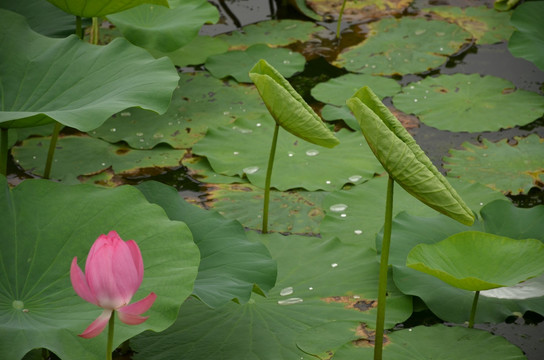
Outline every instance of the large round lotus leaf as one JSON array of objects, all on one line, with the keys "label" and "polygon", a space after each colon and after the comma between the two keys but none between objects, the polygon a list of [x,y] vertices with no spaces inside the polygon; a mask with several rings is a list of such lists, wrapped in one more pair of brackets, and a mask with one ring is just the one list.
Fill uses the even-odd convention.
[{"label": "large round lotus leaf", "polygon": [[[365,322],[374,327],[375,323],[378,270],[374,251],[357,246],[344,245],[337,240],[324,241],[318,238],[270,234],[262,237],[278,265],[278,282],[266,298],[256,295],[245,305],[230,303],[213,311],[196,301],[190,299],[181,307],[178,321],[167,330],[159,334],[147,332],[131,340],[131,346],[136,352],[134,359],[179,359],[179,353],[193,360],[217,358],[228,359],[252,359],[267,360],[290,359],[316,359],[298,350],[295,340],[298,334],[312,327],[328,322],[332,319]],[[404,321],[411,312],[411,299],[399,293],[392,283],[387,302],[386,327],[392,327],[396,322]]]},{"label": "large round lotus leaf", "polygon": [[286,78],[290,77],[296,73],[303,71],[306,61],[302,54],[282,48],[271,48],[264,44],[255,44],[244,50],[236,50],[221,54],[210,56],[206,61],[205,65],[208,71],[215,77],[220,78],[231,76],[239,82],[251,82],[249,72],[260,59],[264,59],[280,72]]},{"label": "large round lotus leaf", "polygon": [[[287,192],[271,191],[270,196],[269,231],[274,232],[308,235],[317,235],[319,226],[324,214],[320,204],[327,192],[313,192],[292,190]],[[206,204],[227,218],[237,220],[246,228],[258,230],[262,230],[262,218],[264,190],[248,184],[241,184],[225,185],[209,184],[208,200]]]},{"label": "large round lotus leaf", "polygon": [[527,193],[532,186],[540,187],[544,182],[544,140],[534,133],[525,138],[513,137],[517,144],[511,146],[506,138],[495,143],[483,138],[481,147],[467,142],[462,144],[463,150],[450,149],[451,157],[444,157],[444,167],[449,170],[448,175],[458,177],[466,181],[482,183],[493,189],[512,194]]},{"label": "large round lotus leaf", "polygon": [[186,225],[181,222],[171,221],[160,207],[150,204],[139,191],[128,186],[106,189],[85,185],[68,186],[46,180],[26,180],[12,190],[4,177],[0,176],[0,229],[0,262],[3,266],[0,281],[0,349],[3,359],[20,359],[32,348],[47,348],[63,359],[103,359],[107,336],[105,332],[92,340],[77,337],[103,310],[81,299],[72,288],[69,275],[71,260],[77,256],[79,265],[84,264],[86,256],[97,237],[115,229],[124,240],[134,239],[140,247],[144,263],[144,279],[133,299],[137,301],[153,291],[158,295],[156,301],[146,313],[148,320],[140,325],[126,325],[116,320],[114,346],[147,329],[159,332],[170,326],[177,317],[180,305],[191,293],[199,262],[198,250]]},{"label": "large round lotus leaf", "polygon": [[432,275],[453,286],[470,291],[478,291],[514,285],[539,275],[544,272],[544,244],[541,240],[531,239],[517,240],[506,237],[475,231],[468,231],[453,235],[437,243],[431,244],[419,244],[413,248],[407,256],[406,266],[413,269]]},{"label": "large round lotus leaf", "polygon": [[435,77],[428,77],[422,80],[404,87],[401,93],[393,97],[393,104],[400,110],[409,114],[415,114],[425,124],[442,130],[475,132],[492,131],[518,126],[525,125],[541,117],[544,112],[544,97],[532,92],[517,89],[510,81],[492,76],[481,76],[477,74],[455,74]]},{"label": "large round lotus leaf", "polygon": [[64,0],[47,0],[51,3],[70,14],[82,17],[99,17],[104,16],[132,8],[145,3],[169,6],[168,0],[72,0],[68,1]]},{"label": "large round lotus leaf", "polygon": [[31,0],[9,1],[0,1],[0,7],[23,15],[26,19],[30,27],[35,31],[43,35],[53,37],[64,37],[74,33],[76,25],[75,17],[63,11],[46,1],[40,0]]},{"label": "large round lotus leaf", "polygon": [[172,52],[163,53],[163,52],[153,50],[149,50],[152,55],[156,58],[159,58],[165,56],[169,57],[174,64],[180,67],[184,67],[190,65],[194,65],[203,64],[209,56],[221,54],[227,51],[229,46],[225,41],[216,37],[198,35],[186,45]]},{"label": "large round lotus leaf", "polygon": [[[343,20],[352,21],[367,19],[373,19],[383,17],[390,15],[400,14],[411,4],[413,0],[385,0],[381,1],[373,0],[359,0],[346,2],[342,18]],[[339,14],[344,0],[307,0],[306,2],[308,6],[318,14],[329,18],[338,19]]]},{"label": "large round lotus leaf", "polygon": [[514,12],[511,19],[511,22],[517,30],[513,33],[508,43],[508,49],[514,56],[521,57],[531,61],[542,70],[544,71],[544,24],[542,20],[542,15],[544,12],[544,2],[536,1],[521,4]]},{"label": "large round lotus leaf", "polygon": [[[387,335],[387,342],[383,349],[383,358],[398,360],[421,360],[436,359],[447,360],[470,359],[492,360],[497,359],[522,360],[526,358],[521,350],[503,337],[494,335],[487,331],[455,326],[434,325],[434,326],[421,326],[392,332]],[[319,327],[308,330],[297,340],[297,345],[306,352],[318,355],[327,355],[326,345],[334,349],[328,357],[323,356],[319,359],[345,360],[360,359],[372,359],[374,347],[369,344],[369,331],[359,324],[352,322],[342,321],[344,322],[331,322]]]},{"label": "large round lotus leaf", "polygon": [[[472,227],[465,226],[445,217],[423,218],[401,213],[394,219],[393,224],[390,255],[390,262],[393,267],[393,278],[396,284],[403,293],[416,296],[422,299],[437,316],[446,321],[462,323],[468,320],[475,292],[456,288],[430,275],[406,267],[406,258],[412,248],[421,243],[434,244],[450,236],[461,232],[474,230],[517,239],[536,239],[544,241],[544,226],[541,221],[544,216],[544,206],[538,206],[530,209],[518,208],[506,201],[499,200],[488,204],[480,211],[482,220],[477,221]],[[544,282],[534,282],[529,280],[527,285],[533,295],[529,296],[518,286],[499,289],[508,290],[516,294],[503,296],[483,290],[479,298],[475,322],[502,322],[505,318],[514,314],[529,311],[544,314]],[[379,249],[381,241],[381,234],[377,239]],[[518,234],[514,234],[515,229],[522,229]]]},{"label": "large round lotus leaf", "polygon": [[400,91],[400,86],[394,79],[364,74],[347,74],[318,84],[311,89],[311,94],[315,99],[324,103],[340,106],[345,105],[347,99],[357,92],[361,87],[366,86],[370,87],[380,99],[393,95]]},{"label": "large round lotus leaf", "polygon": [[249,183],[248,179],[244,179],[237,176],[231,176],[221,175],[214,172],[210,165],[208,161],[205,157],[196,156],[192,156],[188,158],[184,158],[182,164],[187,167],[189,175],[193,178],[202,183],[218,184],[222,184]]},{"label": "large round lotus leaf", "polygon": [[[387,188],[387,177],[379,177],[346,190],[342,190],[330,193],[323,200],[322,206],[325,214],[320,226],[320,234],[325,238],[339,237],[344,243],[355,243],[373,247],[375,237],[384,224],[385,204],[385,196]],[[466,200],[469,207],[476,213],[485,204],[498,199],[504,199],[503,195],[480,184],[472,184],[452,178],[448,180],[459,194]],[[407,211],[411,214],[419,216],[432,217],[441,215],[416,199],[399,186],[394,186],[393,215],[397,214],[402,211]]]},{"label": "large round lotus leaf", "polygon": [[205,0],[185,0],[174,8],[145,4],[108,16],[109,20],[121,31],[124,37],[132,43],[143,48],[156,50],[164,52],[171,52],[187,44],[197,36],[200,29],[204,23],[214,23],[218,21],[219,15],[217,8]]},{"label": "large round lotus leaf", "polygon": [[452,6],[436,6],[421,10],[427,13],[436,14],[445,19],[453,22],[469,32],[475,39],[477,44],[491,44],[508,40],[514,29],[509,23],[511,12],[499,12],[485,6],[463,8]]},{"label": "large round lotus leaf", "polygon": [[[185,150],[176,150],[165,146],[157,147],[151,150],[136,150],[123,145],[115,145],[95,138],[80,136],[66,136],[59,139],[57,143],[51,173],[51,178],[70,183],[77,183],[79,176],[89,175],[105,171],[109,168],[116,174],[125,175],[135,174],[143,169],[154,168],[176,167],[180,165],[182,157],[186,154]],[[37,175],[43,175],[44,168],[50,141],[50,138],[34,137],[25,141],[19,146],[12,148],[12,153],[15,160],[19,165],[28,171]]]},{"label": "large round lotus leaf", "polygon": [[353,130],[358,131],[359,127],[359,124],[357,120],[353,115],[347,105],[345,105],[340,107],[333,105],[326,104],[321,110],[321,117],[325,120],[329,121],[342,120]]},{"label": "large round lotus leaf", "polygon": [[359,122],[362,132],[372,151],[394,181],[400,185],[408,192],[428,206],[462,223],[470,225],[474,220],[474,216],[463,200],[439,171],[399,121],[371,90],[365,86],[346,102]]},{"label": "large round lotus leaf", "polygon": [[217,36],[226,41],[232,48],[239,49],[244,49],[252,45],[265,43],[271,46],[285,46],[298,41],[304,42],[310,40],[313,34],[322,31],[328,31],[324,27],[316,25],[312,22],[296,20],[286,19],[284,20],[274,20],[264,21],[245,26],[238,31],[233,32],[229,34],[224,34]]},{"label": "large round lotus leaf", "polygon": [[188,148],[203,137],[209,127],[216,127],[225,125],[242,116],[252,119],[270,116],[259,95],[255,88],[219,80],[206,73],[191,74],[185,73],[180,76],[179,86],[174,92],[170,106],[165,114],[159,115],[137,108],[128,109],[107,120],[104,125],[89,133],[92,135],[113,143],[120,141],[125,141],[132,147],[138,149],[150,149],[160,143],[166,143],[175,148]]},{"label": "large round lotus leaf", "polygon": [[33,126],[55,120],[65,125],[84,131],[91,130],[99,126],[112,114],[131,106],[138,106],[159,112],[166,111],[173,91],[178,81],[178,76],[170,61],[166,59],[155,60],[144,50],[132,45],[124,39],[116,39],[106,46],[96,46],[80,41],[75,35],[62,39],[47,38],[30,30],[23,17],[12,12],[0,9],[0,41],[2,48],[0,55],[0,77],[2,77],[0,123],[1,127],[18,127]]},{"label": "large round lotus leaf", "polygon": [[270,254],[265,246],[258,242],[250,242],[247,238],[243,227],[238,222],[226,219],[213,211],[207,211],[190,204],[183,200],[174,188],[157,182],[148,181],[138,185],[138,189],[143,193],[150,202],[160,205],[166,212],[171,220],[182,221],[187,224],[200,251],[201,259],[197,277],[194,285],[193,294],[210,307],[218,307],[234,299],[240,303],[245,303],[249,300],[252,291],[260,293],[266,293],[275,285],[276,275],[276,263],[271,259]]},{"label": "large round lotus leaf", "polygon": [[302,97],[291,85],[280,72],[264,60],[260,59],[250,71],[249,76],[257,88],[266,106],[278,125],[284,129],[302,139],[314,144],[330,148],[338,145],[339,141]]},{"label": "large round lotus leaf", "polygon": [[[347,183],[357,183],[373,177],[375,173],[382,173],[383,169],[360,134],[342,130],[336,134],[341,143],[333,149],[318,147],[280,129],[271,181],[271,186],[282,191],[287,189],[302,188],[312,191],[317,190],[337,190]],[[231,125],[209,130],[207,135],[193,147],[193,153],[207,157],[213,169],[219,174],[233,176],[246,176],[252,184],[264,188],[265,178],[274,124],[272,120],[262,119],[258,122],[241,118]]]},{"label": "large round lotus leaf", "polygon": [[467,40],[471,37],[469,33],[457,26],[443,21],[429,20],[418,18],[404,17],[400,19],[387,18],[371,24],[370,36],[360,44],[349,48],[339,56],[334,64],[340,67],[344,67],[349,71],[384,75],[421,73],[440,66],[448,60],[448,56],[457,52]]}]

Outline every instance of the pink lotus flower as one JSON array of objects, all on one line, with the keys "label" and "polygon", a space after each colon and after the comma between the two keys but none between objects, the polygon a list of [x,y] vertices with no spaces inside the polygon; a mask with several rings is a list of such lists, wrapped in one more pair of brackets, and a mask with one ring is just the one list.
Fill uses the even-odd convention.
[{"label": "pink lotus flower", "polygon": [[71,265],[70,276],[73,288],[81,298],[104,309],[102,313],[80,336],[84,338],[91,338],[100,334],[108,323],[113,312],[117,312],[120,320],[126,324],[135,325],[142,323],[149,317],[139,316],[150,308],[157,297],[153,292],[143,299],[132,304],[128,305],[132,297],[138,289],[143,279],[143,260],[138,246],[134,240],[123,241],[115,231],[111,231],[108,235],[100,235],[92,246],[86,261],[85,275],[77,264],[77,257],[74,258]]}]

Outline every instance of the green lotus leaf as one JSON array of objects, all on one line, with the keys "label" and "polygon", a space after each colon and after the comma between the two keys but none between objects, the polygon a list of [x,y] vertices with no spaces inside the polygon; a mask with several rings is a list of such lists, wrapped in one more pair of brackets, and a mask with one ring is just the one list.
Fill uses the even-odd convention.
[{"label": "green lotus leaf", "polygon": [[508,50],[515,56],[524,58],[532,62],[543,71],[544,69],[544,26],[541,15],[544,13],[544,3],[540,1],[522,3],[514,12],[511,19],[511,24],[515,26],[517,30],[512,35],[508,43]]},{"label": "green lotus leaf", "polygon": [[251,79],[255,84],[265,104],[277,123],[285,129],[295,135],[311,143],[331,148],[339,144],[338,140],[308,104],[304,100],[281,74],[264,60],[261,59],[251,70],[249,75]]},{"label": "green lotus leaf", "polygon": [[425,124],[442,130],[475,132],[494,131],[529,124],[544,114],[544,96],[529,91],[518,89],[510,81],[492,76],[481,76],[477,74],[455,74],[430,77],[404,87],[401,92],[393,97],[393,102],[396,108],[408,114],[415,114]]},{"label": "green lotus leaf", "polygon": [[[443,360],[470,359],[492,360],[497,359],[522,360],[526,358],[521,350],[503,337],[495,335],[485,330],[469,329],[458,326],[445,326],[440,324],[431,326],[418,326],[413,328],[393,331],[386,335],[388,341],[383,350],[383,359],[408,360],[418,360],[439,359]],[[309,329],[298,338],[297,345],[304,351],[314,355],[320,359],[346,360],[359,359],[371,359],[374,348],[370,345],[372,332],[359,323],[344,321],[338,321],[325,324],[321,326]]]},{"label": "green lotus leaf", "polygon": [[184,46],[171,52],[162,52],[154,50],[147,50],[156,58],[167,56],[176,65],[180,67],[185,67],[191,65],[196,65],[205,63],[208,57],[214,55],[221,54],[227,51],[229,46],[225,41],[217,37],[205,36],[198,35],[191,41]]},{"label": "green lotus leaf", "polygon": [[511,12],[498,12],[484,5],[482,6],[474,6],[463,8],[452,6],[434,6],[430,8],[423,9],[422,11],[428,13],[436,14],[445,19],[455,23],[472,34],[475,39],[477,44],[493,44],[499,42],[505,41],[509,39],[514,29],[509,23]]},{"label": "green lotus leaf", "polygon": [[[251,231],[247,236],[256,241],[261,240],[269,249],[272,256],[278,263],[278,282],[265,298],[255,294],[247,304],[241,305],[232,302],[220,308],[211,310],[196,300],[190,299],[181,307],[178,321],[171,327],[160,334],[148,332],[132,339],[130,344],[136,352],[134,359],[163,360],[179,359],[179,353],[193,360],[217,358],[228,359],[257,359],[261,360],[300,359],[309,360],[314,359],[297,348],[296,339],[298,334],[312,327],[335,320],[348,320],[364,322],[371,326],[375,326],[378,264],[373,250],[354,245],[346,245],[335,239],[324,241],[318,238],[303,236],[285,236],[278,234],[261,235]],[[386,315],[387,327],[395,326],[395,321],[404,321],[411,312],[411,299],[398,292],[392,282],[387,300],[388,311]]]},{"label": "green lotus leaf", "polygon": [[[414,0],[383,0],[379,1],[373,0],[359,0],[357,1],[351,1],[346,3],[343,14],[343,19],[349,21],[354,21],[366,19],[374,19],[399,14],[401,14]],[[328,18],[338,19],[339,13],[343,0],[306,0],[307,5],[318,14]]]},{"label": "green lotus leaf", "polygon": [[[101,172],[110,171],[115,174],[122,175],[134,175],[146,168],[157,169],[171,167],[178,167],[186,151],[173,149],[166,146],[160,146],[150,150],[136,150],[123,145],[108,143],[99,139],[83,136],[60,137],[56,145],[55,158],[52,168],[51,178],[58,179],[68,183],[78,183],[79,176],[88,176]],[[49,145],[50,138],[34,137],[24,141],[20,146],[13,147],[12,153],[17,163],[29,172],[38,175],[42,175]]]},{"label": "green lotus leaf", "polygon": [[298,41],[304,42],[310,40],[313,34],[322,31],[327,31],[326,28],[317,25],[312,22],[288,19],[282,20],[274,20],[264,21],[245,26],[238,31],[217,36],[226,41],[234,49],[243,49],[255,44],[260,44],[265,43],[271,46],[285,46]]},{"label": "green lotus leaf", "polygon": [[144,262],[144,280],[132,301],[140,300],[152,291],[158,295],[155,302],[145,315],[150,317],[141,325],[126,325],[117,320],[115,326],[114,347],[147,329],[159,332],[169,327],[177,317],[180,306],[191,293],[196,276],[200,257],[188,227],[181,222],[171,221],[160,207],[150,204],[138,190],[129,186],[107,189],[86,185],[69,186],[46,180],[26,180],[11,190],[4,176],[0,176],[0,263],[2,267],[0,283],[0,350],[3,359],[21,359],[30,349],[47,348],[63,359],[103,359],[108,334],[104,333],[89,341],[78,336],[103,310],[81,299],[73,290],[70,280],[70,263],[75,256],[82,265],[92,245],[99,235],[116,230],[124,240],[134,239],[139,246]]},{"label": "green lotus leaf", "polygon": [[519,2],[521,0],[495,0],[494,4],[494,8],[497,10],[502,11],[506,11],[511,9],[516,6]]},{"label": "green lotus leaf", "polygon": [[300,12],[309,18],[310,18],[317,21],[323,21],[322,17],[318,15],[309,8],[306,3],[306,0],[288,0],[290,4],[294,7]]},{"label": "green lotus leaf", "polygon": [[0,77],[2,78],[0,122],[1,127],[22,127],[40,125],[54,120],[62,124],[84,131],[91,130],[99,126],[112,114],[131,106],[138,106],[158,112],[164,112],[168,108],[172,92],[177,84],[179,78],[175,69],[168,59],[154,59],[144,50],[134,46],[122,38],[116,39],[106,46],[97,46],[82,42],[75,35],[62,39],[47,38],[30,30],[23,17],[12,12],[0,9],[0,40],[3,50],[0,54]]},{"label": "green lotus leaf", "polygon": [[[341,143],[333,149],[322,148],[318,150],[315,145],[302,140],[281,129],[279,133],[274,168],[275,172],[272,176],[271,186],[280,190],[303,188],[309,190],[338,190],[348,183],[360,183],[371,178],[377,173],[383,172],[383,168],[359,134],[344,130],[338,131],[337,136]],[[229,125],[209,130],[206,136],[193,146],[193,153],[205,156],[216,173],[223,175],[245,177],[254,185],[264,188],[269,148],[267,148],[271,133],[275,125],[273,119],[263,118],[258,121],[241,118]]]},{"label": "green lotus leaf", "polygon": [[462,144],[463,149],[459,150],[451,149],[449,157],[444,157],[444,166],[448,171],[448,176],[456,176],[466,181],[482,183],[491,188],[500,191],[513,194],[526,193],[533,187],[540,187],[544,181],[544,140],[536,134],[532,134],[524,138],[514,136],[515,145],[510,145],[507,138],[494,143],[484,138],[480,146],[466,142]]},{"label": "green lotus leaf", "polygon": [[228,176],[219,174],[214,171],[208,162],[207,158],[194,155],[194,156],[188,158],[184,158],[182,164],[187,167],[189,175],[196,180],[202,183],[221,184],[238,184],[242,183],[247,184],[250,182],[246,179],[244,179],[237,176]]},{"label": "green lotus leaf", "polygon": [[448,56],[458,52],[466,41],[471,38],[470,34],[458,26],[444,21],[432,20],[427,20],[420,18],[404,17],[400,19],[386,18],[370,25],[371,29],[370,34],[362,43],[349,48],[339,55],[334,65],[341,67],[345,67],[348,71],[384,75],[400,75],[424,72],[439,67],[448,60]]},{"label": "green lotus leaf", "polygon": [[151,203],[158,204],[164,209],[171,220],[183,221],[190,229],[195,243],[200,250],[201,258],[198,274],[194,285],[193,294],[210,307],[218,307],[234,299],[240,303],[247,303],[253,290],[261,294],[268,292],[275,284],[276,276],[276,263],[271,259],[270,254],[265,246],[258,242],[251,242],[247,239],[243,227],[237,222],[225,219],[216,212],[204,210],[188,203],[179,197],[177,191],[172,187],[157,182],[147,181],[136,186]]},{"label": "green lotus leaf", "polygon": [[171,52],[185,46],[197,36],[200,29],[204,23],[216,23],[219,19],[219,14],[217,8],[205,0],[185,0],[174,8],[145,4],[108,16],[109,20],[120,30],[125,38],[135,45],[148,49],[163,52]]},{"label": "green lotus leaf", "polygon": [[544,272],[544,244],[540,240],[532,239],[518,240],[486,233],[474,231],[469,231],[453,235],[435,244],[419,244],[412,249],[407,257],[406,266],[413,269],[432,275],[453,286],[470,291],[479,291],[514,285],[539,275]]},{"label": "green lotus leaf", "polygon": [[472,212],[445,178],[440,173],[402,125],[372,91],[368,87],[364,87],[346,102],[358,120],[365,137],[375,155],[392,178],[403,187],[406,191],[430,207],[464,224],[471,225],[475,219]]},{"label": "green lotus leaf", "polygon": [[321,117],[325,120],[329,121],[342,120],[353,130],[357,130],[360,128],[357,119],[353,115],[350,110],[346,105],[340,107],[332,105],[326,104],[321,110]]},{"label": "green lotus leaf", "polygon": [[[529,209],[515,207],[510,201],[498,200],[485,205],[480,211],[481,218],[470,228],[444,216],[429,218],[425,218],[402,213],[396,216],[393,222],[390,262],[393,268],[393,280],[402,292],[421,298],[434,314],[445,321],[462,323],[468,319],[475,292],[454,287],[435,277],[419,271],[406,267],[407,254],[418,244],[433,244],[458,233],[469,231],[478,231],[514,239],[537,239],[544,242],[542,219],[544,215],[544,206],[537,206]],[[529,311],[544,314],[544,280],[541,276],[514,286],[482,291],[479,297],[475,322],[480,323],[487,322],[496,323],[503,322],[508,316]],[[381,246],[381,234],[376,238],[378,250]],[[510,260],[516,260],[512,256]]]},{"label": "green lotus leaf", "polygon": [[168,7],[169,5],[168,0],[72,0],[68,1],[64,0],[48,0],[49,2],[70,14],[82,17],[99,17],[104,16],[132,8],[141,4],[147,3],[160,5]]},{"label": "green lotus leaf", "polygon": [[252,82],[248,73],[259,59],[265,59],[283,76],[287,78],[298,72],[303,72],[306,61],[304,56],[299,53],[282,48],[271,48],[264,44],[256,44],[249,47],[245,50],[240,50],[230,51],[222,54],[210,56],[206,61],[205,66],[212,75],[218,78],[222,78],[231,76],[239,82]]}]

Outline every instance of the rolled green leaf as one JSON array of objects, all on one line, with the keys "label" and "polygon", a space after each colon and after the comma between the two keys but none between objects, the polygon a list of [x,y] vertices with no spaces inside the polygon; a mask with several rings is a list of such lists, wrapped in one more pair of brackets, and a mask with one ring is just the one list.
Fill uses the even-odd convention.
[{"label": "rolled green leaf", "polygon": [[169,5],[168,0],[72,0],[68,1],[64,0],[47,0],[51,3],[66,12],[81,17],[99,17],[104,16],[132,8],[141,4],[147,3],[161,5],[168,7]]},{"label": "rolled green leaf", "polygon": [[309,142],[318,145],[331,148],[339,144],[339,141],[325,125],[320,118],[303,99],[283,76],[274,68],[264,60],[261,59],[250,71],[249,76],[256,86],[265,104],[275,120],[282,127],[296,136]]},{"label": "rolled green leaf", "polygon": [[409,193],[430,207],[466,225],[472,225],[474,221],[474,214],[445,178],[436,168],[411,136],[397,119],[371,90],[367,87],[363,87],[346,102],[348,106],[354,114],[370,147],[389,175]]},{"label": "rolled green leaf", "polygon": [[544,245],[541,240],[533,239],[518,240],[492,234],[474,231],[468,231],[453,235],[437,243],[431,244],[419,244],[410,251],[407,257],[406,266],[434,276],[455,287],[471,291],[478,291],[507,286],[512,286],[529,279],[538,276],[544,272]]}]

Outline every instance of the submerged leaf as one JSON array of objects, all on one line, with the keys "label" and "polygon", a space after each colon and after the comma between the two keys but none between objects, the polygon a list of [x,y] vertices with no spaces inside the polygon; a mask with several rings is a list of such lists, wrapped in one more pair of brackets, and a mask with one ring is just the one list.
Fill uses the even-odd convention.
[{"label": "submerged leaf", "polygon": [[412,137],[395,117],[371,90],[367,87],[363,87],[351,98],[346,102],[358,120],[364,135],[372,150],[392,178],[408,192],[430,207],[462,223],[469,225],[473,223],[474,217],[473,213],[445,178],[439,172]]},{"label": "submerged leaf", "polygon": [[291,133],[311,143],[331,148],[339,144],[339,141],[327,127],[319,117],[281,74],[264,60],[261,59],[253,68],[250,72],[250,78],[255,84],[260,94],[268,109],[278,124]]}]

